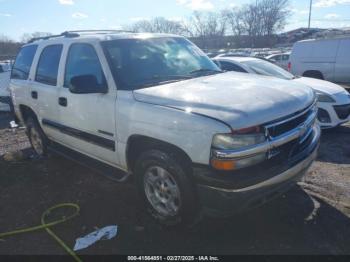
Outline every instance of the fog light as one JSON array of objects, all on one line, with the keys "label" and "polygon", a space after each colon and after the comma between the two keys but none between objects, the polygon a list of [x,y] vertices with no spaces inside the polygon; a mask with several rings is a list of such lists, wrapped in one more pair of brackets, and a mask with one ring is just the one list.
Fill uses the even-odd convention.
[{"label": "fog light", "polygon": [[317,119],[318,117],[319,122],[324,123],[330,123],[331,121],[329,113],[325,110],[321,108],[318,109],[318,114]]}]

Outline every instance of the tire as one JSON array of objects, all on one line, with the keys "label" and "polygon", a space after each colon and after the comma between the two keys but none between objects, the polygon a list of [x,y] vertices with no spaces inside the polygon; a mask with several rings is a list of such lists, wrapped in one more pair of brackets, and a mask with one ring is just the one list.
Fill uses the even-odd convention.
[{"label": "tire", "polygon": [[30,117],[26,120],[25,124],[26,122],[27,135],[34,150],[36,154],[40,157],[48,156],[47,155],[47,150],[48,140],[43,132],[36,119],[32,117]]},{"label": "tire", "polygon": [[141,154],[136,162],[135,169],[136,180],[144,205],[151,216],[159,223],[166,226],[175,226],[184,225],[189,226],[197,222],[199,207],[194,188],[191,180],[184,167],[180,165],[174,154],[168,153],[158,150],[150,150]]},{"label": "tire", "polygon": [[318,71],[308,71],[304,72],[303,76],[306,77],[313,78],[317,79],[324,80],[324,78],[322,73]]}]

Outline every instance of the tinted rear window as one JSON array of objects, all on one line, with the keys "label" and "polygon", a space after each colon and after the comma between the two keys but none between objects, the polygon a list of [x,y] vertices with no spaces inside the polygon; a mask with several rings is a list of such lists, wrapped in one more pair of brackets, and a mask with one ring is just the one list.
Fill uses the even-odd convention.
[{"label": "tinted rear window", "polygon": [[59,65],[62,49],[62,45],[53,45],[45,47],[41,54],[38,65],[35,80],[42,83],[50,85],[56,85],[57,83],[57,78]]},{"label": "tinted rear window", "polygon": [[32,63],[37,49],[37,45],[30,45],[32,46],[27,46],[22,48],[17,56],[11,75],[12,80],[13,79],[17,79],[24,80],[28,79],[29,74]]}]

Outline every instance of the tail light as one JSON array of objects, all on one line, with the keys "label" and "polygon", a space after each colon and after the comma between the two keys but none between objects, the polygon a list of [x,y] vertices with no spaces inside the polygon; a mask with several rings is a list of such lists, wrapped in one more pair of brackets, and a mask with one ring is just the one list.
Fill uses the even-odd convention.
[{"label": "tail light", "polygon": [[291,62],[289,62],[288,65],[288,71],[291,72]]}]

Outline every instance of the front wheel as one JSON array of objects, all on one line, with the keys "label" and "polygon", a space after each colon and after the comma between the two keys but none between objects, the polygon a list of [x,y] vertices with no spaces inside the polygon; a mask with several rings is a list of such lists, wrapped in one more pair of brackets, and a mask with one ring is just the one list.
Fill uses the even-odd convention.
[{"label": "front wheel", "polygon": [[188,174],[182,166],[178,162],[174,155],[158,150],[152,150],[142,153],[136,164],[135,171],[139,187],[143,200],[148,211],[157,221],[164,225],[171,226],[182,224],[193,224],[198,215],[198,203],[195,195],[195,191]]}]

